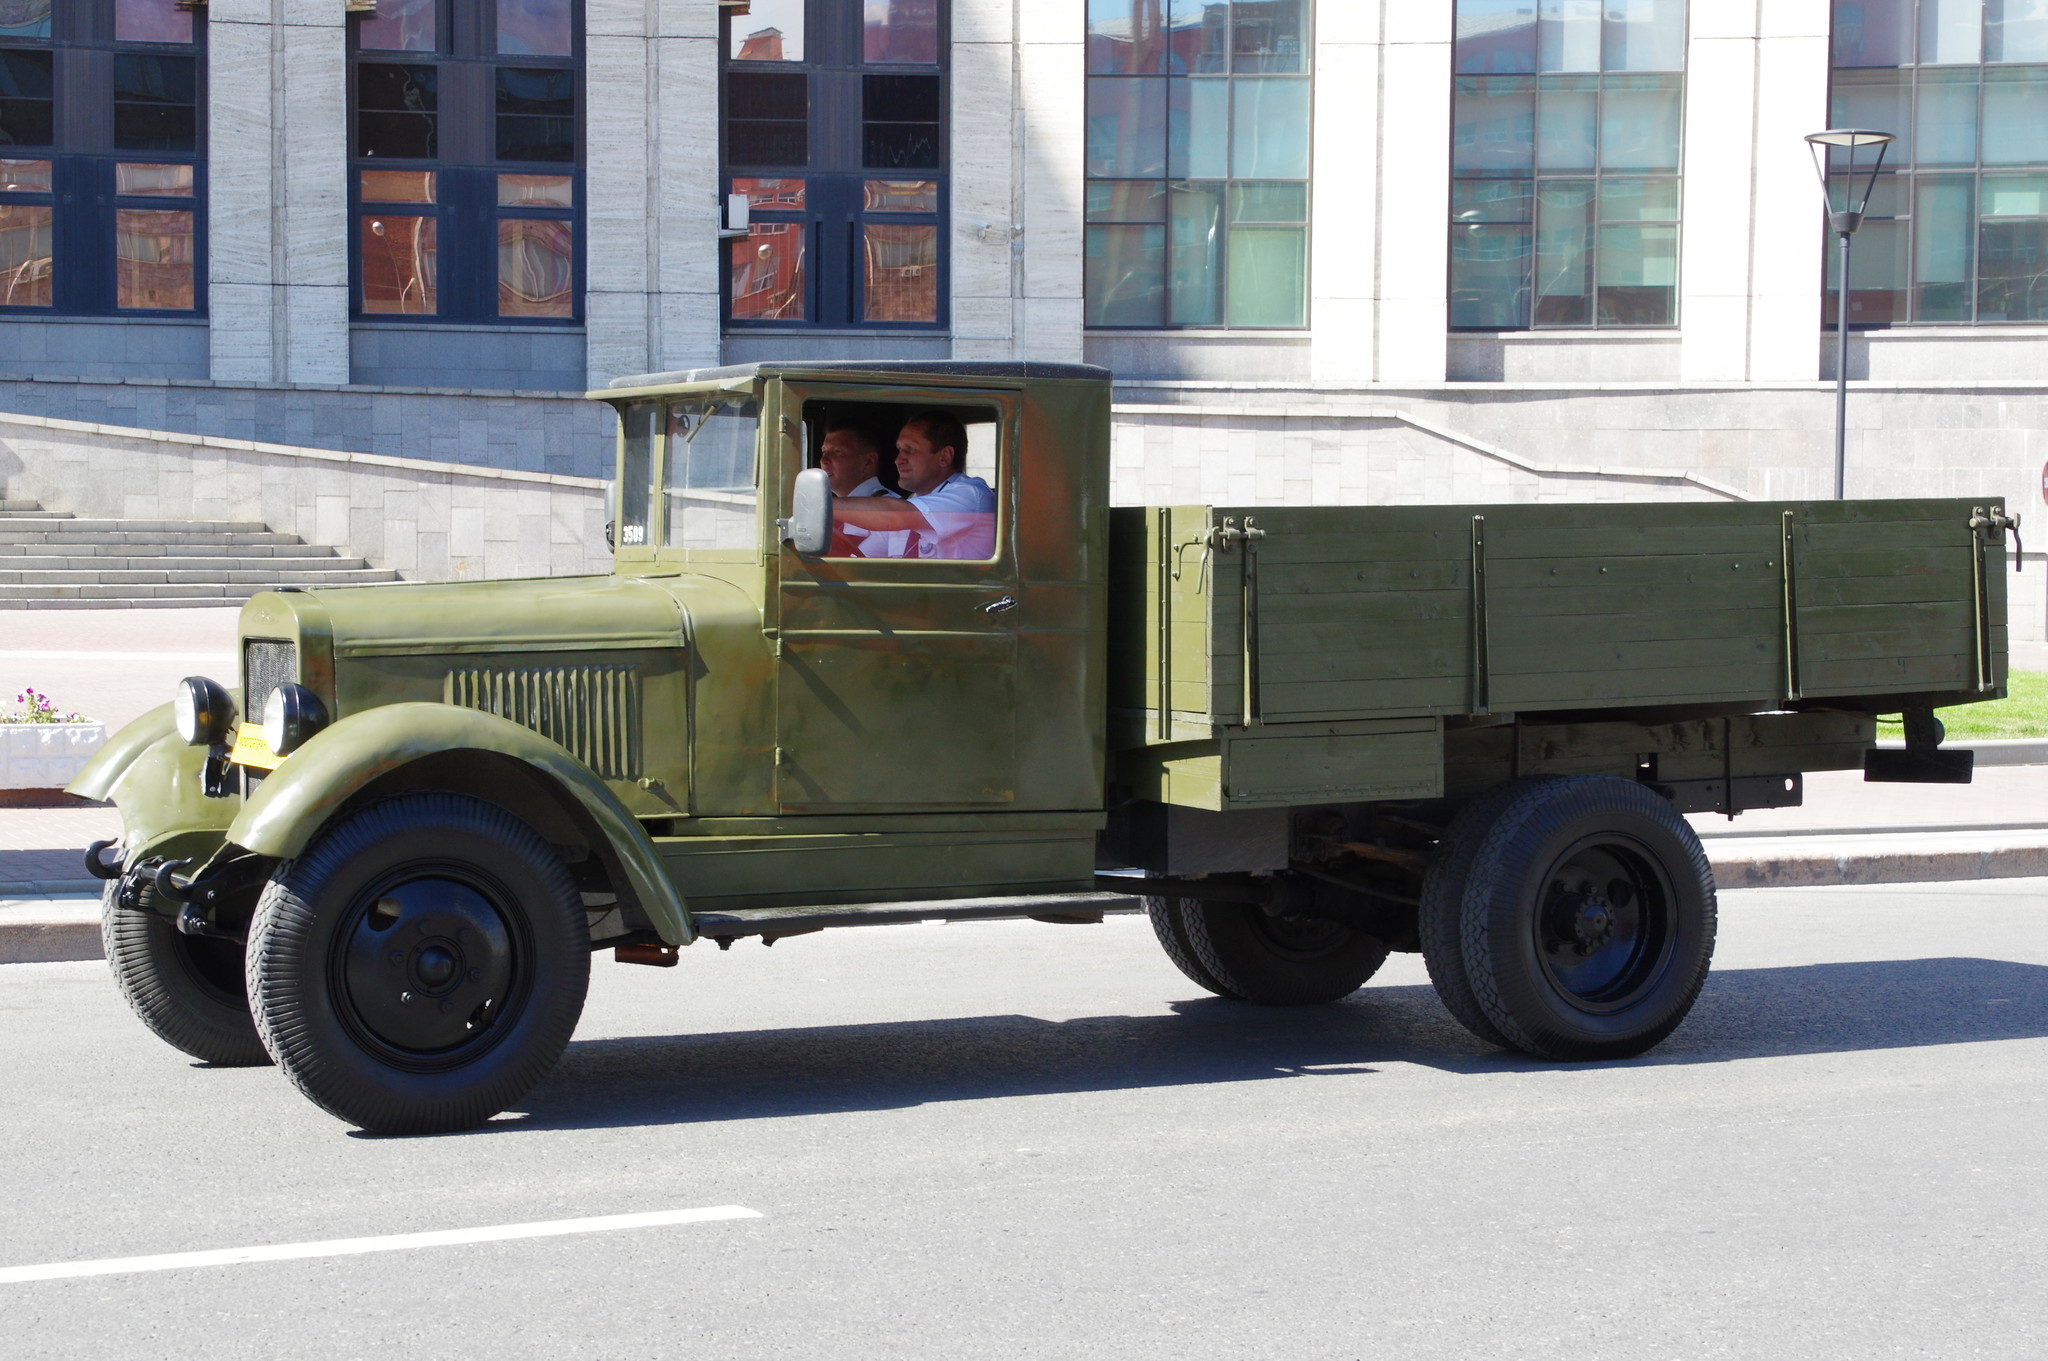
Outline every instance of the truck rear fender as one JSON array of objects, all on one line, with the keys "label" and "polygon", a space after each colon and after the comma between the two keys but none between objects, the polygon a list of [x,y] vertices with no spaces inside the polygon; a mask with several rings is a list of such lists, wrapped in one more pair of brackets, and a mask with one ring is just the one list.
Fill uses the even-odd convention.
[{"label": "truck rear fender", "polygon": [[[377,707],[343,719],[316,735],[265,778],[228,829],[227,841],[254,853],[283,859],[295,858],[339,811],[364,797],[409,788],[453,788],[491,799],[534,822],[570,820],[609,857],[622,905],[637,905],[663,943],[682,946],[694,938],[686,906],[667,876],[650,838],[615,796],[571,753],[539,734],[491,714],[442,704],[411,702]],[[522,787],[538,786],[549,807],[522,809]],[[491,776],[509,761],[533,780],[508,782]]]}]

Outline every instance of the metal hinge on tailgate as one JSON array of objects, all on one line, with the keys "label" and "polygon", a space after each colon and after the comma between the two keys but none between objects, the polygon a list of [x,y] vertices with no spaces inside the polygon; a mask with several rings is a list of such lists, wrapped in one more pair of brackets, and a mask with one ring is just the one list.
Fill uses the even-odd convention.
[{"label": "metal hinge on tailgate", "polygon": [[2016,574],[2022,570],[2024,548],[2020,536],[2021,515],[2005,515],[2003,507],[1993,505],[1988,512],[1982,507],[1974,507],[1969,526],[1983,537],[1987,544],[1994,541],[2002,545],[2004,533],[2011,532],[2014,542],[2014,566]]},{"label": "metal hinge on tailgate", "polygon": [[[1972,550],[1974,650],[1976,690],[1983,692],[1996,689],[1989,587],[1984,560],[1984,550],[1995,545],[2002,550],[2004,534],[2010,529],[2018,543],[2019,516],[2006,516],[2003,506],[1994,505],[1989,508],[1975,507],[1968,524],[1972,537]],[[2016,570],[2022,558],[2016,550],[2015,557]]]},{"label": "metal hinge on tailgate", "polygon": [[1225,517],[1221,525],[1210,532],[1209,542],[1218,553],[1225,553],[1241,543],[1244,548],[1241,597],[1241,726],[1250,727],[1261,723],[1258,663],[1258,545],[1266,536],[1266,531],[1256,528],[1254,518],[1246,515],[1242,529],[1237,527],[1232,517]]}]

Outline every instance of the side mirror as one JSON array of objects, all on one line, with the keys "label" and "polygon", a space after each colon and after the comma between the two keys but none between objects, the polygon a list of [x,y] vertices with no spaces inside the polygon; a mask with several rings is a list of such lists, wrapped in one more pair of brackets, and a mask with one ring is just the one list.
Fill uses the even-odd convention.
[{"label": "side mirror", "polygon": [[615,480],[607,480],[604,486],[604,504],[605,508],[604,535],[609,550],[616,551],[615,531],[617,518],[617,484]]},{"label": "side mirror", "polygon": [[811,468],[798,472],[793,488],[790,517],[777,520],[783,542],[791,545],[799,555],[814,556],[823,554],[829,548],[833,521],[832,507],[833,495],[828,474],[822,468]]}]

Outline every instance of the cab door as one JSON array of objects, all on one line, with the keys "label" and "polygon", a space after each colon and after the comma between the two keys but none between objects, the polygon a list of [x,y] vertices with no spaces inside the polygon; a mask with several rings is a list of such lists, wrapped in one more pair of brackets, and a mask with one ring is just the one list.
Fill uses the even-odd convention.
[{"label": "cab door", "polygon": [[774,443],[780,446],[778,514],[787,515],[793,477],[813,458],[826,420],[869,413],[884,460],[893,460],[894,427],[906,412],[939,407],[960,416],[969,431],[969,465],[995,492],[995,548],[987,561],[846,556],[804,557],[780,543],[771,626],[777,644],[777,802],[783,813],[1002,809],[1016,800],[1017,735],[1015,729],[1020,584],[1014,540],[1017,397],[1011,392],[785,384]]}]

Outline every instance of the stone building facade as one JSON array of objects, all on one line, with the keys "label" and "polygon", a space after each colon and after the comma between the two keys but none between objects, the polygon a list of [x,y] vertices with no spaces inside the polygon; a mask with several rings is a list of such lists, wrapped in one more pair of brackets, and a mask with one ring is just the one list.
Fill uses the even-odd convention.
[{"label": "stone building facade", "polygon": [[[1972,494],[2032,506],[2048,443],[2048,286],[2033,311],[2033,258],[2048,272],[2048,149],[2048,30],[2025,0],[701,0],[22,0],[0,15],[9,123],[0,229],[0,411],[69,422],[570,476],[603,476],[611,453],[607,420],[575,396],[618,375],[787,356],[1090,360],[1119,374],[1118,498],[1244,501],[1826,496],[1833,414],[1823,206],[1804,134],[1847,120],[1900,119],[1901,149],[1873,205],[1851,287],[1851,495]],[[65,206],[64,187],[118,165],[113,225]],[[84,108],[112,88],[111,122]]]}]

